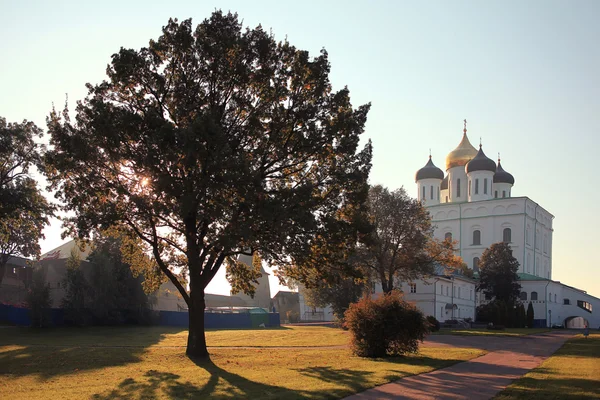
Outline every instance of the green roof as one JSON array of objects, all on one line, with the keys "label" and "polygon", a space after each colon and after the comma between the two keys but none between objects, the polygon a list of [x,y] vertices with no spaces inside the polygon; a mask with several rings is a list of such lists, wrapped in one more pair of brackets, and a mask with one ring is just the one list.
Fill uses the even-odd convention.
[{"label": "green roof", "polygon": [[541,277],[536,276],[531,274],[525,273],[518,273],[519,279],[519,280],[526,281],[548,281],[549,279]]}]

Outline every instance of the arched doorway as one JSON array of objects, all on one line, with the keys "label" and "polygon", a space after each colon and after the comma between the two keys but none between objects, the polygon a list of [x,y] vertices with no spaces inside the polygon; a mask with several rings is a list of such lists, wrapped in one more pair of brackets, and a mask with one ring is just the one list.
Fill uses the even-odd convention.
[{"label": "arched doorway", "polygon": [[566,318],[565,321],[565,328],[570,329],[583,329],[587,324],[588,326],[588,322],[585,318],[578,316],[571,316],[573,317]]}]

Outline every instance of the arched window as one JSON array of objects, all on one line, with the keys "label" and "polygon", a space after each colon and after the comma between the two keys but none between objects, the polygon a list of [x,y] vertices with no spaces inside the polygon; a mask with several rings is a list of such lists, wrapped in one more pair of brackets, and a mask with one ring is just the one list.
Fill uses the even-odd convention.
[{"label": "arched window", "polygon": [[552,296],[550,292],[548,295],[548,302],[551,302]]},{"label": "arched window", "polygon": [[484,194],[487,194],[488,192],[487,190],[488,180],[487,178],[484,178]]},{"label": "arched window", "polygon": [[447,232],[446,234],[445,232],[445,238],[444,236],[445,240],[453,241],[452,240],[452,234],[451,232]]},{"label": "arched window", "polygon": [[430,197],[433,201],[434,197],[434,187],[432,186],[430,186]]},{"label": "arched window", "polygon": [[495,194],[495,196],[493,197],[498,198],[498,192],[496,189]]},{"label": "arched window", "polygon": [[502,197],[505,198],[506,196],[506,191],[502,191]]},{"label": "arched window", "polygon": [[481,234],[479,230],[474,230],[473,233],[473,245],[480,245],[481,243]]},{"label": "arched window", "polygon": [[457,197],[460,197],[461,196],[460,183],[460,179],[457,179],[457,183],[456,187],[457,191]]},{"label": "arched window", "polygon": [[554,294],[554,300],[555,304],[557,301],[557,296],[558,295]]},{"label": "arched window", "polygon": [[510,228],[505,228],[503,231],[503,242],[506,243],[510,243],[511,241],[511,233],[512,233]]},{"label": "arched window", "polygon": [[469,180],[468,183],[468,195],[470,196],[471,194],[472,180]]},{"label": "arched window", "polygon": [[426,198],[426,188],[424,185],[422,188],[422,196],[421,200],[425,200]]},{"label": "arched window", "polygon": [[473,271],[475,272],[479,272],[479,261],[480,261],[479,257],[474,257],[473,260]]},{"label": "arched window", "polygon": [[525,301],[527,301],[527,292],[521,292],[520,295],[520,300]]},{"label": "arched window", "polygon": [[538,300],[538,296],[537,292],[531,292],[531,300],[534,301],[534,300],[536,301]]},{"label": "arched window", "polygon": [[475,194],[477,195],[479,191],[479,180],[477,179],[475,179]]}]

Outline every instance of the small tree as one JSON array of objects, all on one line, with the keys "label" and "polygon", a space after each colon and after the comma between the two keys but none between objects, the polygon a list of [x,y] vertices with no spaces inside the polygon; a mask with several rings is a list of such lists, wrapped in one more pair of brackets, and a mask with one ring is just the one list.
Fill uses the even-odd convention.
[{"label": "small tree", "polygon": [[365,285],[364,281],[353,278],[341,278],[337,283],[329,283],[321,281],[316,283],[312,286],[308,287],[303,287],[301,290],[307,305],[313,307],[319,307],[323,308],[330,305],[334,315],[339,321],[343,322],[345,313],[351,304],[357,302],[363,296],[365,289]]},{"label": "small tree", "polygon": [[516,327],[520,328],[524,328],[527,324],[527,320],[526,311],[523,303],[519,303],[516,310],[517,318]]},{"label": "small tree", "polygon": [[390,192],[387,188],[377,185],[372,187],[369,192],[369,215],[373,228],[369,237],[366,241],[363,258],[363,266],[381,283],[383,292],[388,293],[394,290],[401,282],[414,280],[433,273],[436,264],[441,264],[451,268],[459,267],[462,263],[461,259],[455,256],[452,241],[438,241],[433,236],[433,228],[430,215],[419,201],[410,197],[403,188]]},{"label": "small tree", "polygon": [[429,315],[426,319],[429,325],[429,330],[432,332],[436,332],[440,330],[441,326],[440,322],[433,316]]},{"label": "small tree", "polygon": [[[97,323],[104,325],[120,324],[126,322],[128,318],[133,322],[140,322],[143,318],[142,314],[147,306],[148,300],[142,285],[143,278],[142,273],[147,270],[132,269],[131,265],[126,262],[123,255],[124,239],[120,232],[115,229],[105,230],[93,240],[93,249],[89,257],[91,272],[91,281],[93,285],[90,289],[90,302],[89,306]],[[149,276],[146,283],[149,292],[157,289],[161,281]],[[130,249],[126,249],[129,255],[125,258],[131,259],[134,252]],[[142,256],[137,249],[138,256]]]},{"label": "small tree", "polygon": [[534,323],[534,310],[531,300],[528,305],[526,316],[527,320],[527,326],[528,328],[532,328]]},{"label": "small tree", "polygon": [[370,298],[363,298],[357,303],[351,304],[345,315],[345,325],[349,330],[352,336],[352,350],[356,355],[373,358],[377,357],[402,355],[408,353],[414,353],[418,351],[418,342],[424,340],[425,335],[429,332],[428,325],[421,311],[412,305],[404,301],[400,292],[394,291],[385,294],[374,300]]},{"label": "small tree", "polygon": [[511,247],[506,243],[501,242],[493,244],[483,252],[479,266],[480,267],[479,282],[476,288],[481,291],[487,296],[491,296],[493,300],[498,300],[503,302],[507,305],[514,305],[518,304],[519,295],[521,290],[521,286],[518,281],[519,278],[517,273],[519,266],[518,261],[513,257]]},{"label": "small tree", "polygon": [[76,325],[84,325],[87,323],[85,310],[86,304],[86,297],[90,289],[81,269],[81,261],[78,250],[75,247],[71,252],[69,259],[67,261],[67,269],[65,278],[63,281],[63,286],[65,289],[65,295],[61,303],[61,307],[65,310],[65,320],[69,323]]},{"label": "small tree", "polygon": [[44,327],[49,325],[51,323],[49,314],[51,305],[50,294],[50,286],[46,282],[44,269],[40,268],[36,268],[33,272],[32,277],[32,281],[26,297],[26,302],[30,310],[31,323],[32,327]]}]

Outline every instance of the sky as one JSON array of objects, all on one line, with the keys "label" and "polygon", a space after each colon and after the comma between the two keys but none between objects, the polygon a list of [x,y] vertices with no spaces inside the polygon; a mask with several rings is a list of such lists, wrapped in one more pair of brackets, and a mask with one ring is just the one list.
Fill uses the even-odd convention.
[{"label": "sky", "polygon": [[[468,134],[474,146],[481,140],[485,153],[494,160],[500,152],[503,167],[516,178],[512,196],[528,196],[555,216],[553,240],[553,279],[600,296],[600,268],[592,250],[597,244],[595,230],[600,227],[600,186],[596,177],[597,157],[600,146],[600,1],[370,1],[124,1],[0,1],[0,114],[10,122],[32,120],[42,128],[53,105],[61,109],[67,97],[72,105],[86,95],[85,83],[101,83],[111,56],[122,47],[139,49],[158,37],[170,16],[199,23],[216,9],[237,12],[244,26],[269,28],[278,40],[288,39],[291,44],[316,56],[323,47],[328,51],[331,64],[330,76],[334,89],[349,88],[354,106],[372,102],[364,137],[373,140],[374,156],[370,182],[394,189],[403,186],[416,198],[415,172],[426,163],[430,150],[435,164],[443,169],[446,154],[457,146],[461,138],[464,118],[468,121]],[[42,252],[48,251],[62,243],[60,222],[54,221],[45,231]],[[210,293],[228,293],[222,274],[207,288]]]}]

